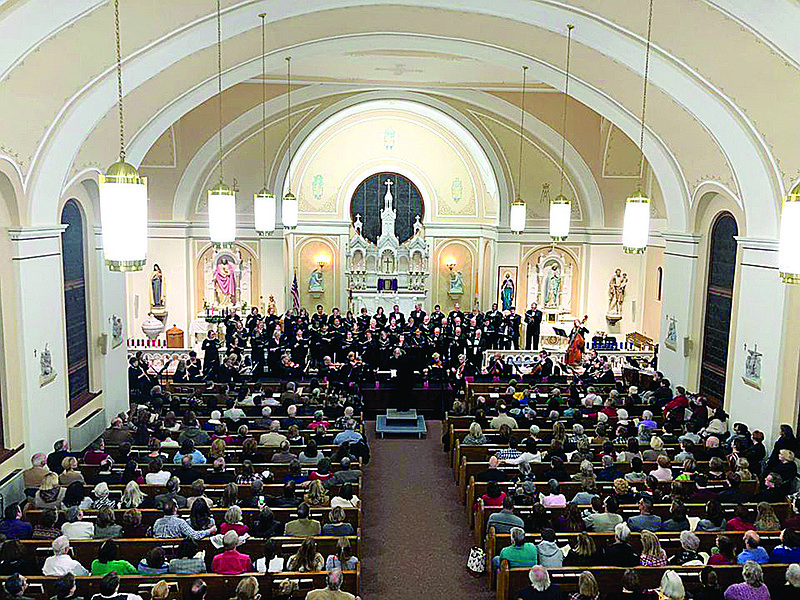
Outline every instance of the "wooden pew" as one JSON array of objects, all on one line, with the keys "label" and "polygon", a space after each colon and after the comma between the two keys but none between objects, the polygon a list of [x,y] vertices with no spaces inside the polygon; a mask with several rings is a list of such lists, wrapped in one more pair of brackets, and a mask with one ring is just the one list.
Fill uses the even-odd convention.
[{"label": "wooden pew", "polygon": [[[548,569],[551,582],[558,585],[568,594],[578,590],[578,578],[583,571],[590,571],[596,578],[602,595],[621,589],[620,581],[626,569],[618,567],[602,567],[556,568]],[[680,574],[687,591],[700,587],[699,575],[703,567],[670,566],[666,567],[638,567],[637,570],[643,589],[657,589],[665,571],[673,570]],[[499,570],[497,580],[496,600],[514,600],[518,591],[530,585],[528,568],[517,568],[509,569],[507,561],[503,561]],[[722,589],[725,590],[730,584],[742,582],[742,565],[737,565],[715,566]],[[785,574],[787,565],[768,565],[762,565],[765,582],[769,588],[780,586],[785,583]]]},{"label": "wooden pew", "polygon": [[[297,508],[271,508],[276,520],[285,523],[297,518]],[[345,508],[345,521],[352,524],[355,530],[360,527],[361,519],[361,507],[357,508]],[[163,515],[163,511],[155,509],[142,509],[142,524],[147,527],[152,526],[155,521]],[[329,522],[330,507],[313,507],[311,511],[311,518],[319,520],[322,525]],[[259,509],[242,508],[243,522],[248,525],[252,524],[254,519],[259,513]],[[226,508],[212,508],[210,513],[218,525],[223,522]],[[35,524],[38,522],[43,510],[33,509],[25,513],[26,519]],[[93,520],[96,516],[98,511],[89,509],[84,511],[85,520]],[[116,522],[121,525],[125,509],[114,510]],[[189,511],[182,508],[179,512],[181,517],[188,519]],[[59,516],[59,525],[65,521],[63,511]]]},{"label": "wooden pew", "polygon": [[[234,596],[236,587],[240,581],[251,574],[245,574],[233,576],[211,574],[169,575],[152,576],[140,575],[122,575],[119,591],[149,596],[149,589],[161,579],[170,583],[175,582],[179,592],[170,597],[187,597],[193,582],[201,578],[207,585],[207,598],[215,600],[226,600]],[[293,594],[293,598],[304,598],[309,591],[326,587],[328,573],[324,572],[285,572],[270,574],[252,574],[258,581],[260,594],[264,600],[277,596],[279,582],[287,579],[299,581],[299,590]],[[47,600],[55,593],[54,585],[57,577],[32,576],[27,578],[29,587],[24,596],[39,600]],[[75,579],[77,589],[76,594],[85,598],[90,598],[97,593],[98,585],[103,577],[79,577]],[[361,574],[359,562],[356,571],[343,572],[343,581],[341,589],[355,595],[359,594]],[[5,581],[5,576],[0,581]]]},{"label": "wooden pew", "polygon": [[[503,507],[484,506],[482,499],[478,499],[478,508],[475,514],[473,537],[475,545],[482,546],[486,535],[486,524],[491,514],[501,511]],[[778,519],[782,522],[790,516],[791,512],[789,503],[771,504]],[[688,516],[701,517],[705,516],[705,503],[701,504],[685,504]],[[621,505],[618,514],[625,520],[640,513],[637,505]],[[653,509],[653,514],[660,516],[666,521],[669,517],[671,504],[654,504]],[[533,506],[520,506],[515,508],[515,513],[520,516],[532,513]],[[723,512],[728,518],[732,518],[736,505],[730,504],[722,504]],[[564,514],[567,509],[551,507],[546,510],[551,514]],[[750,509],[755,511],[756,504],[749,504]]]}]

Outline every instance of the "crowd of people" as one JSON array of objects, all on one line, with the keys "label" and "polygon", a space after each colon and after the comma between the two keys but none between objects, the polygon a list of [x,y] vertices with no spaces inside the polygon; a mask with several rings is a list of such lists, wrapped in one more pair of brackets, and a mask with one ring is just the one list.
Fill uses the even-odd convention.
[{"label": "crowd of people", "polygon": [[[50,454],[34,454],[31,467],[23,472],[27,501],[6,506],[0,526],[0,576],[8,576],[1,586],[6,598],[25,598],[27,577],[41,575],[57,578],[55,599],[76,599],[75,576],[103,576],[94,599],[116,598],[139,599],[135,594],[118,593],[121,574],[205,574],[242,575],[236,590],[236,600],[257,600],[258,580],[245,574],[293,571],[329,572],[326,588],[308,594],[307,598],[353,600],[353,595],[341,589],[344,573],[355,570],[359,561],[351,543],[356,531],[345,511],[360,506],[361,465],[369,459],[369,449],[362,433],[356,397],[331,393],[316,383],[299,392],[294,383],[286,384],[278,399],[258,385],[252,387],[208,384],[189,395],[170,394],[156,385],[112,421],[105,434],[85,452],[72,452],[66,440],[58,440]],[[154,546],[143,556],[122,556],[126,539],[183,540],[169,555],[161,545]],[[100,540],[95,560],[84,564],[74,557],[73,543],[89,539]],[[53,554],[40,565],[21,541],[38,539],[49,543]],[[288,556],[272,541],[277,536],[297,536],[300,547]],[[208,587],[200,576],[186,598],[205,599]],[[318,536],[334,536],[337,544],[323,556],[316,541]],[[159,582],[150,593],[153,599],[169,597],[166,582]],[[288,508],[296,512],[297,518],[282,523],[274,511]],[[277,475],[258,463],[286,464],[286,474]],[[206,557],[206,538],[217,544],[221,552]],[[248,539],[258,539],[257,553],[241,551]],[[151,525],[142,519],[148,508],[160,514]],[[287,598],[294,592],[289,579],[281,588]],[[324,507],[323,523],[312,514]],[[245,518],[243,509],[253,509]]]},{"label": "crowd of people", "polygon": [[[702,568],[703,591],[688,593],[678,573],[668,570],[659,590],[650,590],[665,599],[704,598],[748,599],[770,597],[760,564],[788,565],[785,585],[771,597],[787,597],[800,590],[800,498],[795,497],[798,442],[790,425],[783,425],[771,451],[764,446],[764,433],[739,422],[731,424],[724,410],[712,407],[704,397],[688,393],[657,374],[647,388],[606,387],[603,394],[576,378],[564,392],[556,387],[524,386],[514,380],[497,401],[478,395],[470,411],[465,403],[455,402],[451,415],[472,415],[472,423],[460,444],[487,446],[487,467],[474,477],[486,490],[474,504],[473,511],[489,509],[486,530],[508,535],[508,543],[493,558],[494,570],[507,560],[510,567],[530,568],[530,587],[510,591],[521,600],[565,597],[557,585],[550,583],[547,568],[612,566],[629,568],[622,580],[623,591],[601,590],[591,570],[582,574],[575,599],[596,600],[605,591],[607,598],[645,598],[635,566],[697,565]],[[715,567],[742,564],[744,582],[721,588]],[[660,544],[659,532],[680,532],[680,548],[667,552]],[[766,545],[761,538],[767,532],[779,533],[779,543]],[[608,544],[597,543],[591,532],[607,533]],[[638,513],[625,519],[621,506],[637,507]],[[788,517],[775,509],[788,501],[792,510]],[[705,533],[712,532],[713,544],[701,548]],[[556,540],[562,534],[571,534],[568,547]],[[669,510],[654,511],[656,504],[669,504]],[[565,494],[562,488],[567,485],[580,491]],[[700,504],[703,508],[690,514],[689,507]]]},{"label": "crowd of people", "polygon": [[[255,306],[244,319],[236,313],[226,315],[223,321],[224,337],[211,330],[202,344],[202,361],[193,350],[187,360],[181,360],[172,378],[175,383],[206,381],[222,382],[257,381],[269,377],[295,381],[311,374],[345,388],[373,379],[377,372],[400,372],[403,378],[412,377],[429,381],[447,381],[462,385],[465,377],[481,374],[494,375],[511,375],[514,368],[498,358],[484,366],[484,354],[490,350],[519,348],[524,322],[527,349],[538,350],[541,313],[534,303],[522,316],[514,308],[501,312],[495,303],[489,311],[481,312],[477,308],[464,312],[458,303],[445,315],[437,303],[429,315],[419,303],[407,317],[396,304],[388,314],[382,306],[371,316],[365,307],[356,317],[350,310],[343,314],[336,307],[327,315],[321,304],[311,313],[304,308],[279,316],[272,307],[263,316]],[[130,387],[135,393],[147,391],[157,380],[157,373],[140,356],[131,359],[129,373]],[[542,365],[536,372],[540,379],[559,371],[560,360],[554,360],[543,350],[539,355]]]}]

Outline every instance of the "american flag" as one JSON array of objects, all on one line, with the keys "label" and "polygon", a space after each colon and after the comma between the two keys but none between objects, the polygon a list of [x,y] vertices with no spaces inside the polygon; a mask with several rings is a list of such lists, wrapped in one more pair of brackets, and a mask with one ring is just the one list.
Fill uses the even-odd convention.
[{"label": "american flag", "polygon": [[300,298],[298,282],[297,277],[295,272],[292,284],[291,291],[292,301],[294,311],[299,311],[300,307]]}]

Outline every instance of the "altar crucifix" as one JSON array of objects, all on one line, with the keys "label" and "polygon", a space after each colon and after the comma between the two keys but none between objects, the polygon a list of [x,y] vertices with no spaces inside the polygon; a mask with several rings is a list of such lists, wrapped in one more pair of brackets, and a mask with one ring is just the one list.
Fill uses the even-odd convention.
[{"label": "altar crucifix", "polygon": [[383,266],[383,273],[389,274],[393,272],[393,263],[392,256],[387,253],[384,255]]}]

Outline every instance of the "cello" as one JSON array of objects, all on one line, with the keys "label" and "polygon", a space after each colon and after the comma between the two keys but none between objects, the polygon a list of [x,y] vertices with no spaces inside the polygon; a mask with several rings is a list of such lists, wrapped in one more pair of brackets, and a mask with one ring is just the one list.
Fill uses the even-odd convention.
[{"label": "cello", "polygon": [[586,314],[582,320],[575,320],[573,330],[571,334],[566,354],[566,365],[574,365],[580,363],[585,347],[585,342],[584,333],[589,331],[585,329],[584,325],[588,318]]}]

